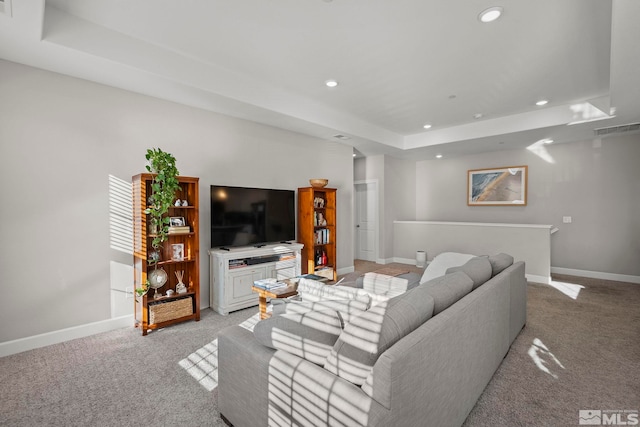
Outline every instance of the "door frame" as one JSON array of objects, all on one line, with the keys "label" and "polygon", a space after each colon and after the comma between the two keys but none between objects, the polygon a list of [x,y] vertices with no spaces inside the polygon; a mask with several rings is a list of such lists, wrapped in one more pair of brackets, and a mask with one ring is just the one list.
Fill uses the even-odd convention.
[{"label": "door frame", "polygon": [[359,250],[358,235],[356,228],[358,216],[357,190],[359,186],[368,185],[373,185],[373,195],[374,199],[372,205],[375,210],[374,233],[374,260],[377,264],[379,258],[380,230],[379,228],[380,218],[379,211],[380,213],[379,198],[379,181],[376,179],[368,179],[364,180],[360,180],[354,181],[354,225],[353,243],[354,253],[354,259],[357,259]]}]

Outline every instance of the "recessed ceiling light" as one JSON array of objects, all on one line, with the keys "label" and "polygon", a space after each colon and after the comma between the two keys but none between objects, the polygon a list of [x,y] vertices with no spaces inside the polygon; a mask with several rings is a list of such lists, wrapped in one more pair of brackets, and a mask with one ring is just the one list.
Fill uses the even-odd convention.
[{"label": "recessed ceiling light", "polygon": [[433,126],[430,124],[426,124],[422,127],[425,129],[429,129]]},{"label": "recessed ceiling light", "polygon": [[549,101],[545,99],[542,99],[536,102],[537,107],[538,106],[541,106],[546,105]]},{"label": "recessed ceiling light", "polygon": [[435,157],[439,159],[443,157],[443,155],[441,154],[437,154]]},{"label": "recessed ceiling light", "polygon": [[327,87],[333,88],[337,86],[338,86],[338,82],[335,80],[331,79],[324,82]]},{"label": "recessed ceiling light", "polygon": [[479,14],[478,18],[481,22],[486,23],[492,22],[496,20],[501,16],[503,9],[502,7],[492,7],[483,11]]},{"label": "recessed ceiling light", "polygon": [[540,140],[545,144],[550,144],[554,142],[554,140],[549,138],[545,138],[547,139]]}]

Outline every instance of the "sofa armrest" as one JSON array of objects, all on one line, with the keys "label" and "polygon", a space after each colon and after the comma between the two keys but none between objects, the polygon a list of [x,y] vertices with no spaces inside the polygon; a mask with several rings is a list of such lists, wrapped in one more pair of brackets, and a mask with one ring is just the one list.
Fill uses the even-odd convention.
[{"label": "sofa armrest", "polygon": [[526,323],[527,315],[527,281],[525,275],[525,264],[522,260],[515,263],[505,271],[510,275],[510,319],[509,344],[511,345]]},{"label": "sofa armrest", "polygon": [[[254,337],[253,332],[239,326],[232,326],[222,330],[218,337],[218,405],[220,413],[234,425],[239,426],[266,426],[268,421],[268,375],[269,363],[276,350],[263,346]],[[247,410],[247,402],[251,403],[251,410]]]}]

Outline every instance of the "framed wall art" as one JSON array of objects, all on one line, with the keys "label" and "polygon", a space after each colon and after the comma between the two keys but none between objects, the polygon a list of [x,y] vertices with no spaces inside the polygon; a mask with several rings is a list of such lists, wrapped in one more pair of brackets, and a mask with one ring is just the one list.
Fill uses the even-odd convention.
[{"label": "framed wall art", "polygon": [[527,206],[527,184],[528,166],[512,166],[489,169],[483,169],[469,170],[468,175],[467,188],[468,192],[467,203],[470,206]]}]

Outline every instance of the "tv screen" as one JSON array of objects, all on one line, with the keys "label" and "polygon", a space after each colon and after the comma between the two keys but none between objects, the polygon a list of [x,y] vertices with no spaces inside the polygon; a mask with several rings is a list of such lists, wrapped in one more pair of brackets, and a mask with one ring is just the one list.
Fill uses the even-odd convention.
[{"label": "tv screen", "polygon": [[267,189],[211,185],[210,193],[211,197],[211,247],[254,246],[295,240],[295,191],[290,190]]}]

